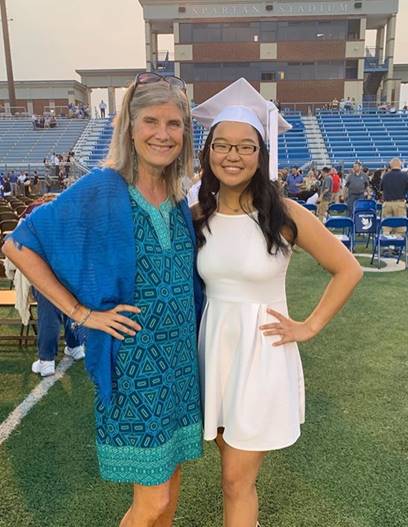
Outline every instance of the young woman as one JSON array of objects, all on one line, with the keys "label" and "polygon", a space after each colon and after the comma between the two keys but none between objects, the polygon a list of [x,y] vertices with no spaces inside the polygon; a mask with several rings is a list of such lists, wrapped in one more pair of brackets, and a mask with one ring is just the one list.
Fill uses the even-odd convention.
[{"label": "young woman", "polygon": [[[255,527],[258,516],[258,504],[255,483],[266,452],[291,446],[300,436],[300,425],[304,420],[304,390],[302,369],[297,343],[307,341],[319,333],[341,308],[362,276],[361,268],[350,252],[307,210],[293,201],[281,197],[277,186],[270,178],[266,137],[278,129],[276,120],[281,119],[270,105],[245,80],[241,79],[192,111],[194,117],[205,125],[211,126],[202,154],[202,181],[195,213],[199,247],[198,271],[204,281],[207,300],[200,328],[199,348],[205,417],[204,436],[206,440],[215,440],[221,454],[225,527]],[[317,306],[305,320],[295,322],[288,314],[285,290],[285,276],[294,243],[310,254],[333,276]],[[269,136],[273,168],[277,160],[277,138]]]},{"label": "young woman", "polygon": [[195,300],[200,307],[201,293],[194,272],[195,238],[188,206],[182,199],[181,180],[186,173],[192,174],[191,115],[182,80],[148,73],[139,75],[127,91],[115,127],[108,158],[103,169],[95,169],[63,193],[57,200],[34,211],[5,244],[2,250],[22,271],[39,291],[79,325],[88,328],[86,366],[97,387],[96,405],[96,444],[102,478],[113,481],[133,483],[134,500],[119,527],[171,527],[180,490],[180,463],[202,456],[202,431],[196,348],[196,319]]}]

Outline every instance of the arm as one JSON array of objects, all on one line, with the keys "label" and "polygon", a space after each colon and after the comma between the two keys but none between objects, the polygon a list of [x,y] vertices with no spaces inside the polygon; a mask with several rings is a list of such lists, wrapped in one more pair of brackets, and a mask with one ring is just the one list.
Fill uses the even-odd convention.
[{"label": "arm", "polygon": [[370,185],[370,181],[368,177],[369,176],[365,176],[364,189],[364,197],[367,198],[369,197]]},{"label": "arm", "polygon": [[271,309],[266,310],[279,321],[274,323],[263,325],[260,329],[267,335],[277,335],[281,337],[280,341],[274,344],[276,346],[295,341],[300,342],[309,340],[316,335],[329,323],[350,297],[354,288],[362,277],[363,273],[359,264],[347,248],[321,224],[317,218],[297,203],[286,200],[287,205],[290,215],[297,225],[298,231],[297,245],[314,257],[318,263],[333,276],[322,295],[318,304],[309,316],[303,322],[298,322],[286,317]]},{"label": "arm", "polygon": [[366,191],[368,189],[370,185],[370,181],[368,177],[369,176],[365,176],[365,187]]},{"label": "arm", "polygon": [[[21,271],[38,290],[59,309],[71,318],[77,322],[84,320],[89,311],[87,307],[80,305],[77,300],[59,281],[47,263],[36,253],[30,249],[23,247],[20,249],[16,247],[12,240],[7,240],[3,246],[2,251]],[[119,312],[124,311],[139,313],[140,311],[137,307],[128,305],[119,305],[108,311],[92,311],[84,326],[90,328],[100,330],[105,332],[120,340],[124,339],[120,332],[134,336],[136,330],[141,330],[140,326],[127,317],[119,314]]]},{"label": "arm", "polygon": [[342,191],[343,200],[347,199],[348,193],[350,182],[350,174],[346,179],[343,186]]}]

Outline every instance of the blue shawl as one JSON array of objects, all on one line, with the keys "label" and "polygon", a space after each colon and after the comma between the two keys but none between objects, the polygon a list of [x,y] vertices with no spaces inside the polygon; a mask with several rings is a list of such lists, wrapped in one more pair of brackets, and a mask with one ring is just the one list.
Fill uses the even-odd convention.
[{"label": "blue shawl", "polygon": [[[126,181],[115,170],[98,168],[93,170],[60,195],[56,200],[34,210],[10,235],[17,246],[24,246],[34,251],[48,263],[59,280],[83,305],[95,310],[108,310],[119,304],[133,304],[137,261],[134,239],[131,205]],[[121,342],[102,331],[87,329],[86,369],[96,386],[105,405],[109,405],[112,392],[112,371]],[[203,299],[201,281],[194,267],[194,297],[198,324],[200,318]],[[178,204],[182,212],[194,244],[195,236],[191,215],[186,200]]]}]

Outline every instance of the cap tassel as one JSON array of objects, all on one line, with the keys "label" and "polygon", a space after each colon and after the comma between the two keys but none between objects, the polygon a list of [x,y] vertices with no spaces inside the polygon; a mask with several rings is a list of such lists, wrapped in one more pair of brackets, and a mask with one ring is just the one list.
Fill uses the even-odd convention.
[{"label": "cap tassel", "polygon": [[276,107],[269,110],[268,115],[268,122],[269,144],[269,176],[271,181],[278,181],[278,112]]}]

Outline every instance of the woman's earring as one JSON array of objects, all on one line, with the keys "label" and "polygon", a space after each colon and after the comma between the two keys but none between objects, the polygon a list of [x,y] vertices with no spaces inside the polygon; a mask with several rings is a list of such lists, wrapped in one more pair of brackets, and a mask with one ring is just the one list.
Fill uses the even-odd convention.
[{"label": "woman's earring", "polygon": [[133,144],[132,154],[132,158],[133,174],[135,177],[137,170],[138,166],[138,162],[136,150]]},{"label": "woman's earring", "polygon": [[183,165],[182,159],[179,156],[176,163],[177,171],[178,176],[181,176],[181,173]]}]

